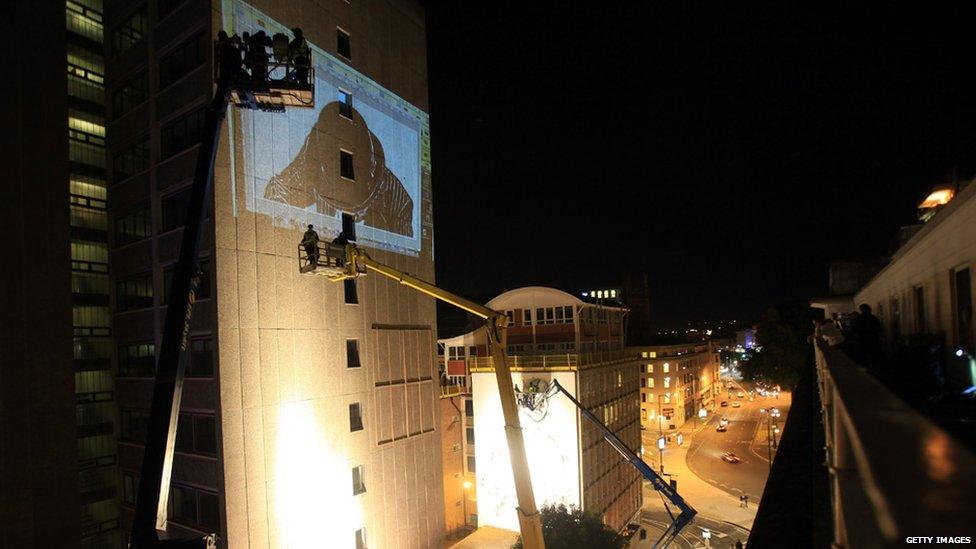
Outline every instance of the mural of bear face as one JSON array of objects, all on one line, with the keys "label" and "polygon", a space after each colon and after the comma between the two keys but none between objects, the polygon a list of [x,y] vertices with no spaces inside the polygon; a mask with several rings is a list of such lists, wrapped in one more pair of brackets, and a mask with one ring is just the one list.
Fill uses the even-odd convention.
[{"label": "mural of bear face", "polygon": [[[356,222],[362,222],[374,228],[405,236],[413,236],[413,200],[398,177],[386,165],[383,145],[358,111],[352,108],[352,120],[340,114],[340,102],[331,102],[323,108],[318,119],[308,134],[300,151],[289,165],[273,176],[265,189],[264,198],[302,208],[314,205],[316,212],[333,217],[339,211],[353,216]],[[340,149],[352,152],[354,180],[340,177]]]}]

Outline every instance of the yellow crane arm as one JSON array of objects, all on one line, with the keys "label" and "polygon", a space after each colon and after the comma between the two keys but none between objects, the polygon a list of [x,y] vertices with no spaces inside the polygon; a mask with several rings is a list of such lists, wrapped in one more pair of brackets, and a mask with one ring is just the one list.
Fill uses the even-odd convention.
[{"label": "yellow crane arm", "polygon": [[460,308],[485,320],[485,327],[491,343],[490,347],[501,402],[518,504],[518,516],[524,549],[545,549],[540,515],[537,509],[528,465],[511,374],[507,359],[507,348],[506,333],[508,319],[504,314],[446,291],[418,278],[389,267],[372,259],[368,254],[353,243],[347,243],[345,247],[344,274],[337,276],[329,276],[333,280],[354,277],[367,270],[374,271],[422,293]]}]

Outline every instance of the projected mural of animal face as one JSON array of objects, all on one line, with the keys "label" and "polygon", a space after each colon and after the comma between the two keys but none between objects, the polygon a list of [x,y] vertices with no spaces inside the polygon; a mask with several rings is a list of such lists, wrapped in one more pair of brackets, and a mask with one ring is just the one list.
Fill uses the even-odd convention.
[{"label": "projected mural of animal face", "polygon": [[[272,178],[265,189],[264,198],[302,208],[314,205],[316,212],[331,216],[340,211],[354,216],[357,222],[363,222],[372,227],[406,236],[413,236],[413,201],[400,180],[386,165],[383,145],[357,110],[352,111],[352,122],[339,114],[340,103],[332,102],[324,107],[294,160]],[[353,182],[340,176],[340,149],[347,149],[353,153]],[[336,133],[345,133],[349,141],[340,140]],[[344,132],[336,132],[335,128],[345,128]]]}]

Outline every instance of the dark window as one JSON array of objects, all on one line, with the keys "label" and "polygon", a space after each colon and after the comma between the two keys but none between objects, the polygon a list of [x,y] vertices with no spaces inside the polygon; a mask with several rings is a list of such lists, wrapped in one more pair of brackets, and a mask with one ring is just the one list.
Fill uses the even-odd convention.
[{"label": "dark window", "polygon": [[143,343],[141,344],[131,344],[118,347],[118,364],[119,376],[124,377],[151,377],[155,375],[155,364],[154,343]]},{"label": "dark window", "polygon": [[916,324],[915,328],[917,333],[922,333],[926,332],[925,314],[924,291],[924,287],[919,286],[914,289],[914,309],[916,320]]},{"label": "dark window", "polygon": [[351,120],[353,119],[352,94],[339,88],[338,92],[339,110],[339,114]]},{"label": "dark window", "polygon": [[148,308],[153,306],[153,299],[152,278],[150,274],[119,281],[116,284],[116,311],[119,312],[138,309]]},{"label": "dark window", "polygon": [[342,215],[342,231],[346,236],[348,240],[352,241],[356,241],[356,229],[355,220],[354,216],[344,213]]},{"label": "dark window", "polygon": [[361,407],[360,403],[354,403],[349,405],[350,427],[350,431],[353,432],[363,430],[363,424],[361,412]]},{"label": "dark window", "polygon": [[466,429],[466,440],[469,445],[474,445],[475,443],[475,433],[474,428],[470,427]]},{"label": "dark window", "polygon": [[144,140],[124,150],[118,152],[113,155],[113,174],[114,182],[117,183],[131,176],[146,170],[149,165],[149,149],[148,140]]},{"label": "dark window", "polygon": [[475,346],[470,346],[468,350],[468,356],[471,357],[477,356],[477,347]]},{"label": "dark window", "polygon": [[162,127],[160,131],[160,161],[164,160],[198,143],[201,138],[204,121],[204,111],[200,109],[179,118]]},{"label": "dark window", "polygon": [[348,368],[357,368],[361,367],[358,340],[354,339],[346,339],[347,365]]},{"label": "dark window", "polygon": [[160,60],[159,65],[159,89],[161,90],[184,76],[199,66],[204,63],[209,42],[208,37],[201,33],[181,45]]},{"label": "dark window", "polygon": [[365,528],[361,528],[356,531],[355,536],[355,549],[367,549],[365,532]]},{"label": "dark window", "polygon": [[647,397],[646,393],[642,393],[641,396],[641,401],[646,403],[647,399]]},{"label": "dark window", "polygon": [[183,4],[186,0],[157,0],[157,21],[160,21],[167,16],[178,7]]},{"label": "dark window", "polygon": [[219,531],[219,505],[217,495],[178,485],[172,485],[170,495],[170,516],[178,521],[203,526],[206,531]]},{"label": "dark window", "polygon": [[169,195],[163,198],[161,202],[161,232],[166,232],[183,226],[185,222],[191,194],[191,187],[187,187],[177,192]]},{"label": "dark window", "polygon": [[337,50],[338,54],[350,60],[351,60],[351,52],[350,37],[349,33],[337,28]]},{"label": "dark window", "polygon": [[354,180],[355,178],[353,163],[353,157],[352,153],[340,149],[340,175],[344,178]]},{"label": "dark window", "polygon": [[146,439],[149,414],[149,410],[131,409],[121,409],[120,413],[121,423],[119,440],[143,444]]},{"label": "dark window", "polygon": [[465,399],[465,415],[468,417],[472,417],[474,416],[473,405],[473,401],[469,399]]},{"label": "dark window", "polygon": [[115,28],[112,32],[112,54],[117,56],[130,48],[142,39],[146,33],[148,28],[148,22],[145,5],[143,5],[127,19]]},{"label": "dark window", "polygon": [[358,300],[357,289],[356,284],[354,279],[344,279],[344,300],[346,304],[358,304]]},{"label": "dark window", "polygon": [[[200,279],[195,294],[195,300],[210,298],[212,294],[212,280],[210,260],[203,260],[198,263],[200,270]],[[175,266],[171,266],[164,270],[164,286],[163,303],[168,303],[170,296],[172,284],[172,280],[175,270]]]},{"label": "dark window", "polygon": [[133,506],[135,505],[136,497],[138,490],[139,477],[129,473],[123,473],[123,487],[122,502]]},{"label": "dark window", "polygon": [[180,412],[179,416],[176,445],[176,449],[185,452],[208,454],[216,454],[216,443],[215,420],[214,416],[208,415],[200,415]]},{"label": "dark window", "polygon": [[189,362],[187,366],[186,375],[189,377],[213,377],[214,369],[213,343],[211,339],[194,339],[191,343],[190,347]]},{"label": "dark window", "polygon": [[466,457],[467,465],[467,471],[470,473],[476,473],[476,461],[475,456],[471,455]]},{"label": "dark window", "polygon": [[970,275],[970,270],[967,268],[954,272],[955,306],[955,320],[958,345],[967,348],[971,353],[973,350],[973,339],[972,331],[973,309],[972,295]]},{"label": "dark window", "polygon": [[113,92],[112,97],[112,115],[116,120],[136,106],[146,101],[148,97],[148,78],[147,73],[143,72],[127,82]]},{"label": "dark window", "polygon": [[353,494],[356,495],[363,493],[366,491],[364,475],[364,466],[360,465],[352,469]]}]

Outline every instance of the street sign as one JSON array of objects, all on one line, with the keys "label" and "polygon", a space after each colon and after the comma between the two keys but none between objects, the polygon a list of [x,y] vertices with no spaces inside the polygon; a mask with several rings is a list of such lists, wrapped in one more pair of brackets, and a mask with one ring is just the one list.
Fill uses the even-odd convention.
[{"label": "street sign", "polygon": [[707,540],[711,538],[711,533],[709,529],[703,528],[702,537],[702,538]]},{"label": "street sign", "polygon": [[666,442],[664,437],[660,437],[658,440],[658,446],[660,450],[664,450]]}]

